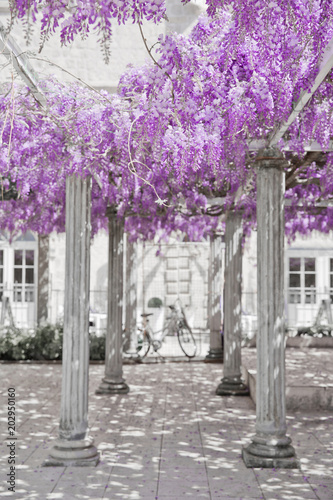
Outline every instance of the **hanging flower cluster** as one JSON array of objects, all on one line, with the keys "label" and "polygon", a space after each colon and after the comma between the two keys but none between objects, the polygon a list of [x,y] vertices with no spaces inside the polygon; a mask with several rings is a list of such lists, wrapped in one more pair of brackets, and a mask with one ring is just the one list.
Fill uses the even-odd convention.
[{"label": "hanging flower cluster", "polygon": [[[148,174],[152,182],[153,172],[158,180],[172,172],[174,180],[171,190],[176,193],[181,185],[181,192],[186,193],[186,204],[193,207],[206,205],[204,198],[225,197],[224,211],[236,206],[243,209],[249,219],[255,220],[255,173],[251,164],[255,156],[249,152],[249,143],[256,139],[267,139],[272,132],[289,117],[294,102],[309,76],[318,60],[317,54],[300,35],[297,44],[291,43],[289,36],[281,37],[285,48],[283,58],[268,58],[261,45],[249,36],[244,37],[242,45],[237,38],[234,46],[234,15],[220,10],[213,19],[202,16],[190,37],[169,34],[161,43],[159,60],[155,67],[133,68],[124,75],[120,82],[119,91],[122,96],[136,101],[137,117],[131,131],[132,158],[136,161],[136,173],[143,178]],[[320,200],[331,198],[332,186],[326,179],[332,169],[330,161],[323,170],[323,158],[313,167],[309,166],[304,147],[315,138],[325,150],[333,134],[330,110],[332,94],[329,76],[287,133],[288,147],[299,155],[287,154],[291,164],[287,169],[287,198],[295,200],[295,205],[310,209]],[[295,213],[288,207],[287,220],[295,219]],[[316,11],[315,20],[322,23],[322,18]],[[325,40],[329,37],[327,32],[322,36]],[[193,194],[185,190],[190,186]],[[287,147],[286,140],[280,146]],[[331,222],[324,227],[332,227]]]},{"label": "hanging flower cluster", "polygon": [[[241,207],[251,224],[255,219],[255,174],[252,164],[255,155],[248,150],[251,140],[266,139],[288,117],[301,90],[310,86],[317,71],[318,59],[333,33],[333,23],[327,23],[325,19],[331,19],[332,8],[324,2],[288,0],[283,10],[281,0],[269,3],[259,0],[255,3],[235,1],[226,10],[227,2],[209,2],[211,17],[203,16],[189,37],[173,34],[161,37],[157,62],[138,68],[130,68],[121,79],[117,96],[95,95],[78,87],[46,82],[48,113],[38,112],[31,96],[23,93],[13,99],[10,93],[1,100],[1,113],[5,120],[0,165],[3,190],[8,192],[14,182],[19,195],[19,200],[4,200],[8,217],[9,210],[21,210],[17,220],[42,232],[63,228],[64,181],[67,174],[91,175],[93,180],[93,218],[96,228],[103,224],[106,204],[117,205],[119,217],[126,217],[126,226],[132,237],[151,238],[158,231],[182,230],[195,240],[217,228],[217,218],[210,215],[220,213],[218,209],[208,208],[209,199],[223,198],[221,211]],[[332,194],[332,163],[330,157],[309,162],[303,147],[314,139],[325,147],[333,134],[331,120],[331,84],[328,78],[290,129],[285,139],[298,155],[288,153],[291,163],[287,170],[287,195],[291,204],[287,211],[287,230],[291,234],[300,229],[299,204],[312,210],[319,200],[327,200]],[[332,214],[328,208],[317,216],[301,217],[305,228],[327,230],[332,227]],[[22,6],[20,15],[25,16],[24,3],[16,1],[13,5]],[[0,225],[10,225],[2,211]],[[157,12],[163,12],[162,3],[157,3]],[[296,4],[304,6],[299,10],[293,10]],[[121,6],[123,2],[110,2]]]},{"label": "hanging flower cluster", "polygon": [[73,41],[75,37],[79,36],[83,39],[87,37],[92,30],[97,33],[106,61],[108,61],[110,54],[110,44],[112,37],[112,24],[123,24],[128,21],[139,22],[146,20],[151,20],[157,23],[165,16],[165,0],[87,0],[75,2],[68,0],[9,0],[12,24],[16,19],[24,21],[24,26],[28,32],[32,23],[40,22],[41,38],[41,48],[51,35],[59,30],[61,44],[67,44]]}]

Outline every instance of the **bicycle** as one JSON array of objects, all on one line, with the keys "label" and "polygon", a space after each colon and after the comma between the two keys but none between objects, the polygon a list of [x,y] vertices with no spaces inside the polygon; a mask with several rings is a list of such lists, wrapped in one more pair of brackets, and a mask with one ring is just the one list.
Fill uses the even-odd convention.
[{"label": "bicycle", "polygon": [[151,348],[160,356],[163,357],[158,351],[162,346],[163,341],[168,334],[177,334],[178,341],[181,349],[188,358],[192,358],[196,356],[197,346],[192,331],[187,321],[183,307],[179,303],[178,306],[174,305],[169,306],[171,313],[167,318],[167,321],[163,329],[155,333],[150,326],[148,317],[152,315],[152,313],[142,313],[143,323],[141,330],[139,327],[138,335],[137,354],[140,359],[144,358],[148,353]]}]

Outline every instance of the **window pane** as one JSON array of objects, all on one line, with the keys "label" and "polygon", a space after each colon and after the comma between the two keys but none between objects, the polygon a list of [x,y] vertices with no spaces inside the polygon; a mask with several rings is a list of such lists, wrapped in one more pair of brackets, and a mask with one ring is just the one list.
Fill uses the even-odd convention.
[{"label": "window pane", "polygon": [[289,267],[290,271],[300,271],[300,267],[301,259],[299,258],[290,258],[289,261]]},{"label": "window pane", "polygon": [[315,258],[306,258],[304,259],[305,271],[310,271],[315,272]]},{"label": "window pane", "polygon": [[316,283],[316,279],[315,281],[316,275],[314,274],[305,274],[305,287],[315,287]]},{"label": "window pane", "polygon": [[23,251],[21,250],[15,250],[14,255],[14,265],[22,265],[22,261]]},{"label": "window pane", "polygon": [[313,292],[309,293],[306,293],[305,296],[305,303],[308,304],[314,304],[316,301],[316,294]]},{"label": "window pane", "polygon": [[34,269],[32,268],[26,268],[25,273],[25,283],[28,284],[33,284],[34,282]]},{"label": "window pane", "polygon": [[330,262],[330,271],[333,272],[333,260],[331,257]]},{"label": "window pane", "polygon": [[301,297],[300,293],[294,292],[290,292],[289,294],[289,298],[288,302],[292,304],[300,303],[301,301]]},{"label": "window pane", "polygon": [[14,269],[14,282],[17,283],[22,283],[22,269],[20,268],[16,269]]},{"label": "window pane", "polygon": [[333,274],[331,275],[330,276],[330,288],[333,288]]},{"label": "window pane", "polygon": [[29,266],[33,266],[34,264],[34,251],[32,250],[27,250],[26,253],[26,265]]},{"label": "window pane", "polygon": [[14,302],[22,302],[22,288],[15,288],[14,291]]},{"label": "window pane", "polygon": [[0,250],[0,266],[4,265],[3,264],[3,250]]},{"label": "window pane", "polygon": [[2,285],[3,281],[3,270],[4,269],[0,268],[0,282]]},{"label": "window pane", "polygon": [[300,286],[300,274],[290,274],[289,277],[289,287],[294,288],[299,288]]},{"label": "window pane", "polygon": [[32,289],[26,289],[25,292],[25,302],[34,302],[34,290]]}]

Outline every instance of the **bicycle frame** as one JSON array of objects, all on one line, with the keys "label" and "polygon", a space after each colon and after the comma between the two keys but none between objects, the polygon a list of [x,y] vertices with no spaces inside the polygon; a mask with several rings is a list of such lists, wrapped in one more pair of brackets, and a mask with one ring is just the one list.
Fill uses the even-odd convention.
[{"label": "bicycle frame", "polygon": [[[162,347],[162,343],[166,336],[172,334],[177,335],[180,346],[186,356],[194,358],[196,350],[195,341],[192,333],[187,321],[184,310],[178,298],[174,305],[170,306],[170,315],[166,318],[167,320],[162,330],[154,332],[149,323],[148,317],[152,314],[142,314],[143,320],[142,329],[138,329],[142,332],[141,342],[138,352],[139,356],[144,357],[147,355],[152,346],[154,350],[160,357],[164,357],[157,351]],[[190,353],[188,347],[185,348],[185,344],[194,346]]]}]

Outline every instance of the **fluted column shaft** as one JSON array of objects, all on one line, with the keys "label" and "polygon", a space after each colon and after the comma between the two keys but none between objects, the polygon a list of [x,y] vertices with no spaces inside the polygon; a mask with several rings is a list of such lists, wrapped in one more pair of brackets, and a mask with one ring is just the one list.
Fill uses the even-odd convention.
[{"label": "fluted column shaft", "polygon": [[123,327],[122,323],[123,305],[123,247],[124,225],[122,221],[118,220],[116,211],[113,207],[109,207],[107,211],[107,215],[109,219],[109,254],[108,277],[108,302],[107,323],[106,342],[105,365],[105,375],[97,391],[98,394],[103,393],[127,393],[129,389],[123,378],[123,364],[122,360],[123,350]]},{"label": "fluted column shaft", "polygon": [[244,395],[248,394],[248,390],[242,381],[241,372],[241,295],[242,269],[242,215],[238,212],[229,212],[226,220],[225,239],[225,273],[224,296],[224,368],[222,380],[216,391],[218,395]]},{"label": "fluted column shaft", "polygon": [[235,380],[241,379],[241,291],[242,269],[242,218],[240,213],[233,212],[229,212],[226,222],[225,237],[225,297],[224,320],[224,378]]},{"label": "fluted column shaft", "polygon": [[130,242],[127,237],[126,246],[126,277],[125,300],[125,334],[126,338],[125,340],[126,344],[125,349],[127,353],[135,356],[137,353],[137,333],[136,329],[137,325],[137,285],[138,273],[137,258],[136,243]]},{"label": "fluted column shaft", "polygon": [[49,290],[49,235],[38,235],[38,276],[37,299],[37,322],[38,326],[43,325],[48,319],[48,312]]},{"label": "fluted column shaft", "polygon": [[210,347],[209,352],[204,361],[223,361],[223,356],[221,332],[222,315],[221,311],[222,273],[222,240],[221,235],[214,234],[210,240],[209,272],[208,281],[208,318],[210,334]]},{"label": "fluted column shaft", "polygon": [[243,450],[243,457],[247,466],[252,467],[280,467],[284,468],[297,467],[297,462],[290,438],[286,436],[285,382],[284,319],[284,170],[285,160],[280,152],[273,147],[259,152],[257,160],[257,223],[258,309],[257,362],[256,428],[256,434],[250,445]]},{"label": "fluted column shaft", "polygon": [[66,179],[66,248],[65,281],[64,330],[63,344],[62,383],[59,436],[59,440],[51,451],[49,461],[44,465],[81,465],[87,462],[96,464],[98,460],[97,450],[92,444],[92,439],[88,437],[88,384],[89,362],[89,293],[90,271],[90,241],[91,227],[90,223],[91,201],[91,178],[83,179],[72,175]]}]

